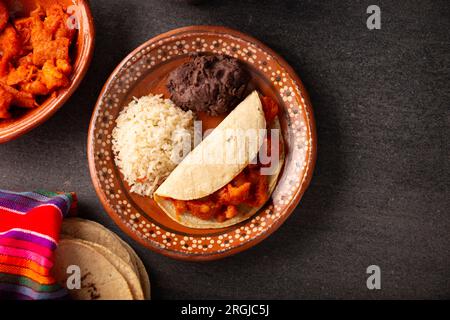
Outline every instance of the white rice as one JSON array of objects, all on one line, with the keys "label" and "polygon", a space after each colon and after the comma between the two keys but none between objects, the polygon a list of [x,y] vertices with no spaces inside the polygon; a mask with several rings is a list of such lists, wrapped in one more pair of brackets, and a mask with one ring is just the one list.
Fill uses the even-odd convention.
[{"label": "white rice", "polygon": [[193,124],[194,118],[191,111],[186,112],[176,107],[170,99],[163,99],[161,95],[156,96],[151,95],[135,99],[126,107],[121,112],[116,121],[116,126],[112,133],[112,145],[116,163],[127,182],[131,187],[131,191],[144,196],[151,196],[157,188],[177,165],[174,155],[188,143],[191,144],[190,139],[193,135]]}]

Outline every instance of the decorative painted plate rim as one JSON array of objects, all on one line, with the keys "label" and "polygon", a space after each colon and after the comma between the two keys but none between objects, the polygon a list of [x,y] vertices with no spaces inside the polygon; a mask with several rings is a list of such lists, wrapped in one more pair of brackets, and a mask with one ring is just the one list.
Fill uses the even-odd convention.
[{"label": "decorative painted plate rim", "polygon": [[[287,62],[272,50],[258,40],[241,32],[223,26],[208,26],[201,25],[178,28],[159,35],[147,41],[131,52],[114,70],[106,82],[99,96],[90,122],[87,146],[87,153],[91,178],[98,197],[107,213],[124,232],[141,244],[154,251],[176,259],[201,261],[218,259],[241,252],[259,243],[279,228],[295,209],[311,180],[316,160],[317,144],[316,130],[313,112],[309,97],[300,79]],[[260,212],[246,222],[256,234],[251,237],[244,231],[244,227],[239,225],[221,234],[216,233],[210,236],[177,234],[171,231],[167,231],[152,222],[140,220],[144,218],[136,211],[133,215],[130,203],[122,204],[131,215],[133,222],[124,219],[110,203],[115,197],[102,187],[101,180],[105,179],[96,168],[96,157],[95,148],[96,144],[95,131],[98,125],[103,126],[99,116],[101,108],[106,106],[105,98],[108,92],[113,86],[118,74],[125,69],[134,66],[144,54],[148,53],[167,42],[183,35],[188,36],[194,35],[199,36],[192,43],[192,47],[197,46],[196,51],[214,51],[215,43],[210,44],[210,50],[207,43],[201,38],[202,34],[218,36],[248,43],[251,47],[239,49],[229,43],[237,57],[239,53],[244,60],[256,58],[256,50],[266,55],[266,63],[272,59],[282,68],[283,72],[278,70],[271,73],[271,79],[281,87],[286,79],[284,77],[289,76],[294,93],[288,92],[287,85],[280,89],[285,103],[289,103],[292,109],[285,111],[293,116],[298,115],[295,107],[301,107],[306,121],[295,120],[295,125],[299,127],[297,134],[305,136],[304,146],[298,146],[303,150],[305,158],[302,169],[302,174],[298,176],[298,186],[292,186],[289,200],[282,202],[282,209],[275,204],[267,207],[263,211],[271,216],[273,211],[280,210],[270,224],[266,224]],[[173,47],[174,51],[190,47],[179,40],[177,48]],[[259,69],[267,73],[267,65],[260,61]],[[299,98],[298,106],[291,102],[296,93]],[[157,62],[148,60],[147,68],[151,69]],[[219,250],[207,251],[216,246],[221,246]],[[235,239],[240,242],[239,245],[231,245]],[[152,233],[140,231],[139,229],[146,230],[151,229]],[[167,59],[158,55],[162,63]],[[113,173],[103,172],[106,176]],[[182,246],[175,250],[175,245]],[[113,99],[109,95],[108,102]],[[282,171],[279,180],[284,175]]]}]

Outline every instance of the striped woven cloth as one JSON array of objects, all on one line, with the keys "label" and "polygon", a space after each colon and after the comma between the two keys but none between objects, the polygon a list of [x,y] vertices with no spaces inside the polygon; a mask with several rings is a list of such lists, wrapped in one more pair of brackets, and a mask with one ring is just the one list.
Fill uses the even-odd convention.
[{"label": "striped woven cloth", "polygon": [[26,300],[63,299],[67,297],[67,291],[59,285],[51,275],[50,271],[53,265],[53,254],[58,242],[61,223],[63,218],[73,212],[76,204],[76,194],[60,194],[48,192],[26,192],[20,193],[0,190],[0,299],[22,299]]}]

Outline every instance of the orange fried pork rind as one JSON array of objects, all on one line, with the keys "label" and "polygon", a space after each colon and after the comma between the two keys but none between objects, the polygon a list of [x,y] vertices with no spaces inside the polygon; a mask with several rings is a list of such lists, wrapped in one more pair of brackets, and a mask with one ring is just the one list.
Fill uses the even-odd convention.
[{"label": "orange fried pork rind", "polygon": [[75,34],[75,29],[68,27],[68,23],[70,16],[66,13],[61,5],[56,4],[49,7],[46,11],[46,17],[44,21],[45,28],[51,32],[54,39],[65,38],[72,40]]},{"label": "orange fried pork rind", "polygon": [[2,2],[4,1],[0,1],[0,33],[5,28],[8,22],[9,18],[9,14],[8,9],[4,3]]},{"label": "orange fried pork rind", "polygon": [[6,119],[10,118],[9,108],[14,98],[13,94],[7,91],[1,86],[0,87],[0,119]]},{"label": "orange fried pork rind", "polygon": [[[9,15],[3,11],[2,3],[0,0],[0,49],[2,53],[0,60],[0,118],[6,118],[10,116],[9,109],[11,105],[29,108],[37,106],[36,96],[45,96],[61,88],[67,87],[70,83],[69,79],[72,69],[69,52],[76,30],[69,28],[67,23],[69,16],[60,4],[54,4],[46,9],[39,7],[31,13],[29,17],[17,19],[8,24]],[[6,19],[5,25],[2,23]]]},{"label": "orange fried pork rind", "polygon": [[248,167],[237,176],[229,183],[210,196],[202,199],[185,201],[177,200],[171,200],[176,210],[178,215],[183,214],[188,209],[192,215],[204,220],[216,219],[219,223],[232,218],[238,214],[237,206],[244,204],[253,207],[260,207],[267,201],[269,188],[267,176],[261,175],[258,166]]},{"label": "orange fried pork rind", "polygon": [[44,19],[42,19],[42,9],[38,8],[32,14],[33,23],[31,29],[31,42],[33,49],[33,61],[35,65],[43,66],[46,61],[59,59],[69,61],[69,49],[75,30],[68,27],[67,22],[69,17],[64,11],[61,5],[55,4],[46,10],[46,15]]},{"label": "orange fried pork rind", "polygon": [[55,90],[55,89],[68,86],[69,82],[67,77],[58,67],[52,60],[47,60],[44,65],[42,69],[42,78],[41,76],[42,81],[46,86],[50,90]]},{"label": "orange fried pork rind", "polygon": [[47,61],[51,60],[51,61],[59,59],[69,61],[69,52],[70,40],[66,38],[59,38],[54,40],[33,42],[33,63],[38,66],[43,66]]},{"label": "orange fried pork rind", "polygon": [[14,58],[16,58],[21,52],[22,48],[20,39],[13,26],[8,24],[5,28],[0,34],[0,49],[1,53],[0,64],[0,76],[5,76],[8,72],[12,62]]}]

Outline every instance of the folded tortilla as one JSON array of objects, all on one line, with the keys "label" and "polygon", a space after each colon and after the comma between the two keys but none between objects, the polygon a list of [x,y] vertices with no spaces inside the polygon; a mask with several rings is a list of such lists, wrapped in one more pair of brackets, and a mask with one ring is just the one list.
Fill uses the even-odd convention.
[{"label": "folded tortilla", "polygon": [[[187,212],[183,214],[178,215],[172,202],[168,198],[179,200],[195,200],[203,198],[212,194],[229,183],[255,159],[264,141],[264,135],[266,128],[266,122],[261,101],[257,92],[253,91],[250,95],[235,108],[203,141],[188,154],[154,193],[154,198],[157,204],[173,219],[183,225],[194,228],[220,228],[236,224],[251,217],[260,209],[244,205],[238,206],[239,214],[231,219],[221,222],[213,220],[203,220]],[[272,193],[276,185],[277,179],[284,161],[284,150],[282,146],[278,166],[272,175],[268,176],[268,193]],[[275,119],[273,128],[280,129],[279,120]],[[280,131],[280,144],[283,143]],[[262,134],[253,134],[258,131]]]}]

